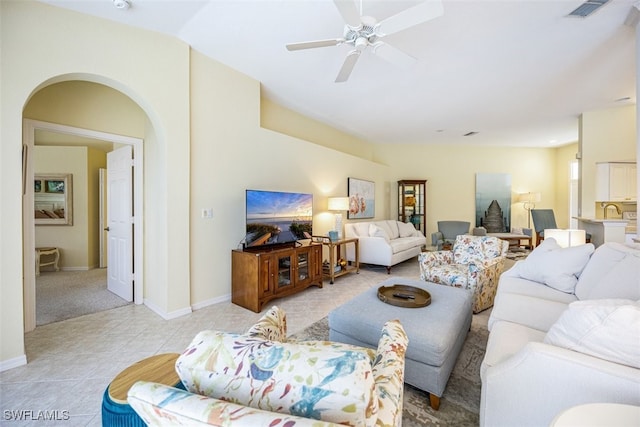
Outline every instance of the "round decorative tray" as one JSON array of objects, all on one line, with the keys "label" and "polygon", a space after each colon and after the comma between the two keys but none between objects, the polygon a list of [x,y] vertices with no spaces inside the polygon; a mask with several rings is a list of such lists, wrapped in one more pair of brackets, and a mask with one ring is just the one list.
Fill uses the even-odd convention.
[{"label": "round decorative tray", "polygon": [[411,286],[396,284],[391,286],[381,286],[378,290],[378,297],[382,302],[397,306],[409,308],[414,308],[428,306],[431,302],[431,295],[426,290]]}]

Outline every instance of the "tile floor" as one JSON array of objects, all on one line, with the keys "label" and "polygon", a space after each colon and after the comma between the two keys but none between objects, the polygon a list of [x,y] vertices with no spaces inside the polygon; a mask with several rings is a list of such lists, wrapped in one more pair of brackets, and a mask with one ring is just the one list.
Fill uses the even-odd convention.
[{"label": "tile floor", "polygon": [[[102,396],[108,384],[121,371],[132,363],[155,354],[183,351],[197,332],[208,328],[233,332],[243,332],[262,316],[228,302],[223,302],[193,312],[189,315],[166,321],[143,305],[130,305],[38,327],[25,335],[25,341],[28,364],[0,373],[0,426],[100,426]],[[312,287],[296,295],[275,300],[267,304],[265,309],[277,304],[287,312],[288,334],[295,333],[327,315],[329,311],[356,295],[390,277],[384,268],[364,266],[360,273],[341,276],[332,286],[326,280],[323,288]],[[414,258],[394,267],[391,275],[418,279],[420,271]],[[12,420],[16,410],[35,418],[39,412],[57,416],[60,420]]]}]

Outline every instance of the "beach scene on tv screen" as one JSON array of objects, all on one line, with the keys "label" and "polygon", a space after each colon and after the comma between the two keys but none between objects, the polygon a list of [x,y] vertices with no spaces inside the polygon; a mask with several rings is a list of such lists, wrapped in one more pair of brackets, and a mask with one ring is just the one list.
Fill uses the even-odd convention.
[{"label": "beach scene on tv screen", "polygon": [[247,190],[246,195],[246,246],[254,246],[287,243],[307,238],[312,234],[312,211],[313,199],[312,194],[261,191]]}]

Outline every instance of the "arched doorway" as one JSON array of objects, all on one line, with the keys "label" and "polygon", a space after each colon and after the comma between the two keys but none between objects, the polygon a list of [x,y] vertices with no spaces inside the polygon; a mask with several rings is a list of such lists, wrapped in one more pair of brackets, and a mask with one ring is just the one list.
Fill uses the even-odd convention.
[{"label": "arched doorway", "polygon": [[[134,292],[134,302],[140,305],[143,301],[143,274],[142,263],[144,251],[142,233],[142,209],[144,197],[143,178],[143,138],[125,136],[115,133],[47,121],[33,120],[23,113],[23,130],[24,174],[23,179],[28,183],[33,182],[33,153],[37,132],[53,132],[66,135],[70,137],[91,139],[105,141],[117,146],[128,145],[133,146],[134,158],[133,181],[134,193],[133,202],[135,215],[133,215],[134,244],[133,251],[133,265],[138,266],[132,273]],[[25,332],[33,330],[36,324],[35,313],[35,249],[33,207],[33,185],[22,185],[26,192],[23,198],[24,276],[24,310]],[[39,90],[56,85],[55,91],[65,91],[65,83],[75,85],[68,90],[72,92],[78,89],[78,85],[98,85],[102,94],[111,92],[116,93],[121,97],[127,96],[112,88],[101,84],[85,81],[79,81],[71,80],[64,82],[54,82],[52,86],[42,85]],[[48,115],[45,108],[40,107],[34,114],[33,108],[27,115],[54,119],[63,122],[71,122],[55,111]],[[108,122],[94,126],[103,129],[109,129]],[[96,105],[84,107],[76,105],[75,108],[85,109],[91,111]],[[108,100],[107,96],[95,101],[97,105]],[[87,126],[92,126],[92,119],[84,120]],[[31,99],[38,94],[36,90]],[[111,108],[118,108],[115,104]],[[141,129],[145,126],[143,122]]]}]

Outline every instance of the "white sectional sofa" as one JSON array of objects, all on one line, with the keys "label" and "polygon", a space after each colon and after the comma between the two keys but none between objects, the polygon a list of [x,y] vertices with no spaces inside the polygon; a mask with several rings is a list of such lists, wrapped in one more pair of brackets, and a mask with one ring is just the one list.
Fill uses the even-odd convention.
[{"label": "white sectional sofa", "polygon": [[592,244],[560,249],[554,239],[546,239],[524,261],[520,261],[501,276],[489,324],[490,333],[485,356],[481,368],[482,388],[480,418],[480,426],[548,426],[563,411],[577,405],[592,403],[615,403],[640,405],[640,250],[616,243],[606,243],[595,250]]},{"label": "white sectional sofa", "polygon": [[[354,222],[345,224],[345,238],[352,238],[357,237],[359,241],[359,262],[364,263],[385,266],[389,274],[392,266],[418,255],[427,242],[424,234],[409,223],[405,223],[395,220],[382,220],[370,222]],[[347,261],[355,261],[355,251],[352,245],[347,245]]]}]

